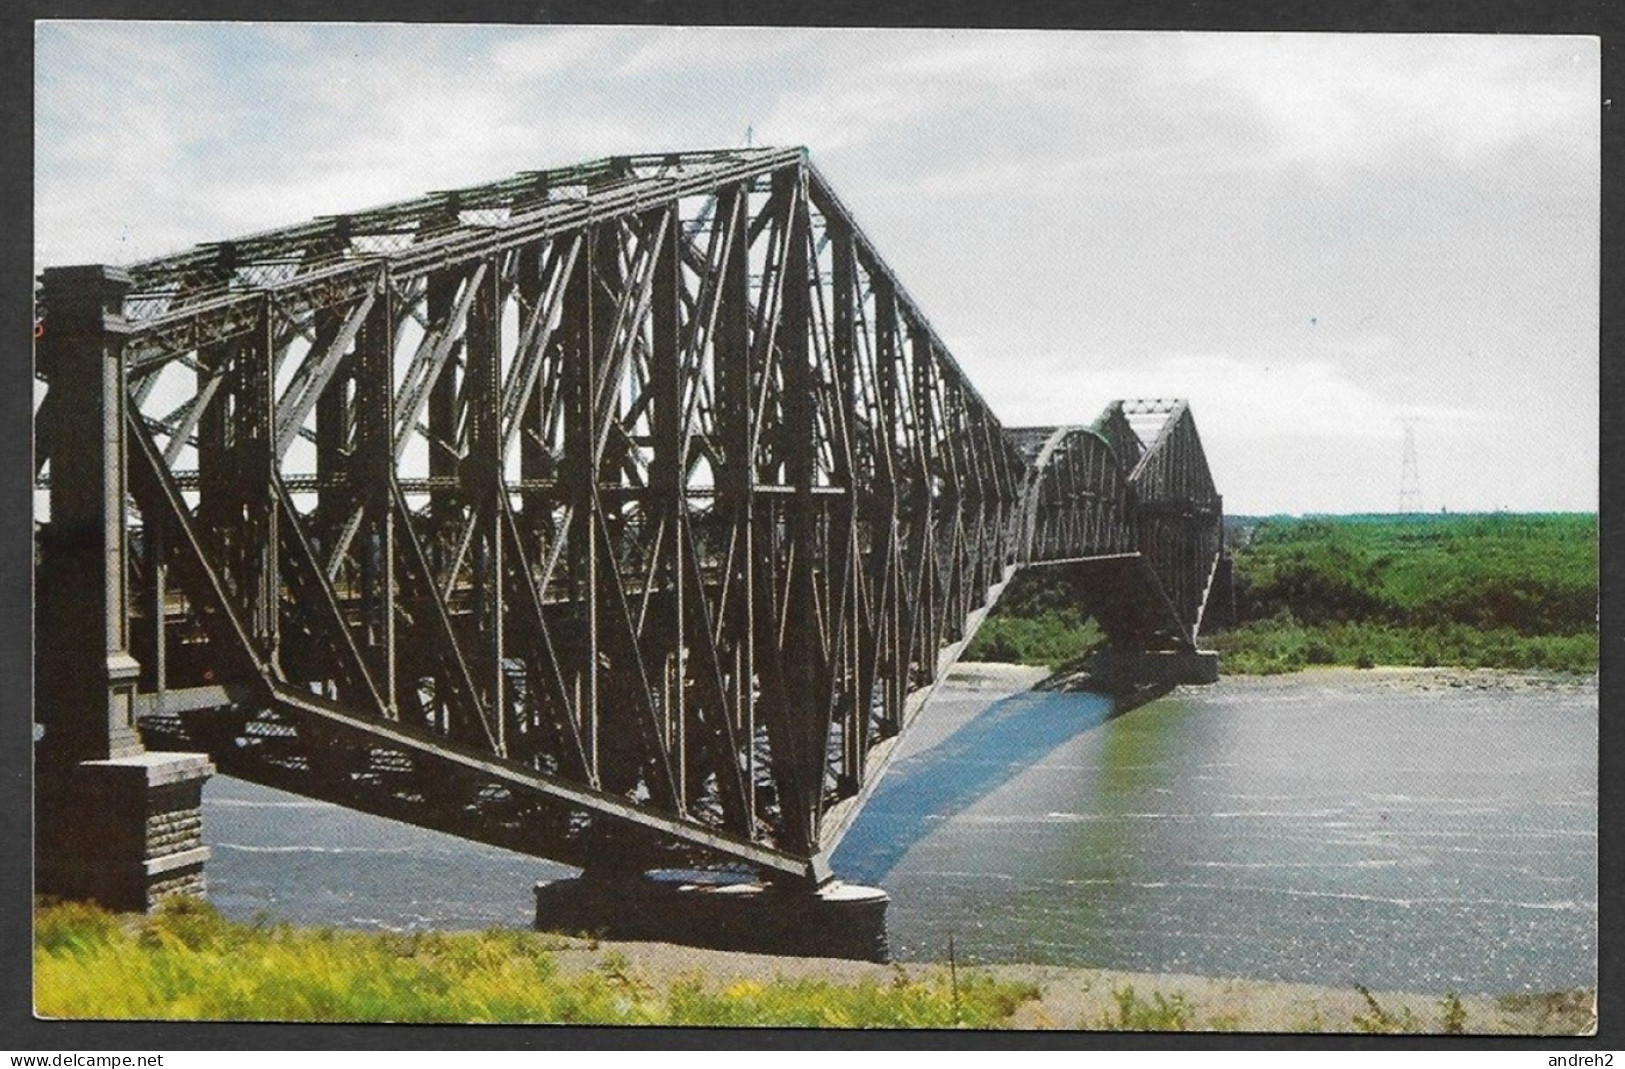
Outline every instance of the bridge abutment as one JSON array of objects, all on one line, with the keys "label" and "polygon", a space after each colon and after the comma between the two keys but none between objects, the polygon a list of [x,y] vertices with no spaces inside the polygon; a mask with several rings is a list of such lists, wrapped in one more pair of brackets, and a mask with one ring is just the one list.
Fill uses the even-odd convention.
[{"label": "bridge abutment", "polygon": [[90,265],[46,270],[39,299],[49,308],[49,323],[37,346],[37,359],[55,400],[55,418],[39,430],[47,438],[51,477],[49,526],[41,540],[36,589],[36,681],[35,806],[36,888],[42,894],[95,901],[112,910],[146,910],[165,894],[204,892],[201,787],[214,768],[204,754],[146,752],[135,727],[135,696],[142,668],[130,653],[125,448],[126,407],[123,300],[132,280],[120,270]]},{"label": "bridge abutment", "polygon": [[182,894],[201,896],[205,891],[203,868],[210,851],[202,839],[201,787],[215,769],[203,754],[145,752],[103,760],[82,762],[56,775],[41,776],[36,786],[36,888],[41,894],[95,902],[112,911],[146,911],[167,895]]}]

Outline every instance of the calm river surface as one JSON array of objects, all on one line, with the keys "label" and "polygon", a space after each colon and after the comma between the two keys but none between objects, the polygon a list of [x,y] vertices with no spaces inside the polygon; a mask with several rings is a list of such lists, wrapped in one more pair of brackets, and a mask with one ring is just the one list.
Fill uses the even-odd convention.
[{"label": "calm river surface", "polygon": [[[842,878],[887,888],[892,952],[902,960],[942,960],[952,934],[959,960],[1032,962],[1468,993],[1593,986],[1596,966],[1597,691],[1594,684],[1525,689],[1450,685],[1442,678],[1421,687],[1376,672],[1223,682],[1211,688],[1190,688],[1113,719],[1096,696],[961,685],[939,691],[834,860]],[[573,870],[219,777],[204,792],[211,897],[228,915],[379,928],[521,926],[530,923],[532,882]]]}]

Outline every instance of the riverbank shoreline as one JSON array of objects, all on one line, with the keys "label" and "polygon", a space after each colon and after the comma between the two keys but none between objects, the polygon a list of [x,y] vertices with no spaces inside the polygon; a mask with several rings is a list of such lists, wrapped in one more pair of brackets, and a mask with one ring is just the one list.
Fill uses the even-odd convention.
[{"label": "riverbank shoreline", "polygon": [[[1368,999],[1356,986],[1340,987],[1297,983],[1030,964],[957,965],[960,978],[977,974],[1037,988],[1038,998],[1021,1003],[1005,1027],[1026,1030],[1122,1031],[1127,1030],[1355,1034],[1374,1032],[1444,1034],[1453,1027],[1465,1034],[1582,1035],[1595,1029],[1595,991],[1459,995],[1458,1011],[1446,1004],[1452,992],[1370,991]],[[871,983],[885,985],[942,978],[951,967],[941,962],[898,962],[884,964],[824,958],[794,958],[648,942],[619,942],[548,935],[561,973],[577,975],[604,971],[607,964],[633,983],[658,988],[699,977],[710,989],[723,992],[742,984],[813,981],[852,985]]]},{"label": "riverbank shoreline", "polygon": [[[1327,1034],[1589,1035],[1596,1031],[1596,998],[1592,989],[1501,996],[1389,990],[1067,966],[898,962],[886,964],[833,958],[794,957],[521,930],[365,932],[283,925],[266,916],[249,925],[228,921],[204,903],[181,900],[152,914],[108,914],[90,907],[41,903],[36,909],[35,1004],[38,1016],[58,1020],[122,1019],[438,1023],[690,1024],[904,1029],[958,1026],[1002,1030]],[[235,978],[224,993],[206,983],[229,960]],[[136,982],[103,986],[111,973]]]},{"label": "riverbank shoreline", "polygon": [[1249,674],[1221,675],[1220,683],[1229,680],[1266,688],[1308,683],[1342,687],[1349,686],[1414,693],[1461,690],[1507,693],[1562,692],[1566,693],[1597,692],[1599,674],[1497,668],[1386,666],[1359,668],[1344,666],[1311,666],[1289,673],[1259,675]]},{"label": "riverbank shoreline", "polygon": [[[1285,687],[1313,683],[1332,685],[1363,685],[1414,692],[1453,689],[1493,690],[1497,691],[1596,690],[1599,674],[1502,668],[1481,668],[1454,666],[1425,667],[1397,665],[1379,665],[1368,668],[1339,665],[1310,665],[1290,672],[1258,674],[1222,672],[1217,686],[1232,682],[1267,687]],[[944,682],[972,690],[1067,689],[1085,673],[1054,673],[1045,668],[1000,662],[961,661],[952,666]]]}]

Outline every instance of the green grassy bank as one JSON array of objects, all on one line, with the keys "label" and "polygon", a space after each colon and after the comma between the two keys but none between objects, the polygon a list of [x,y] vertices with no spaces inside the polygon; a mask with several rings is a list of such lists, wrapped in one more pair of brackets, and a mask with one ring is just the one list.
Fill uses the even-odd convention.
[{"label": "green grassy bank", "polygon": [[598,956],[590,970],[564,968],[559,959],[570,941],[526,931],[375,933],[232,923],[201,902],[177,899],[145,918],[120,917],[83,904],[45,904],[35,911],[35,1000],[38,1013],[53,1018],[202,1020],[812,1026],[819,1027],[997,1028],[1038,991],[1032,984],[996,980],[979,972],[931,969],[916,976],[898,971],[889,982],[839,982],[802,978],[737,981],[718,987],[697,973],[657,984],[644,980],[614,950]]},{"label": "green grassy bank", "polygon": [[251,1021],[938,1028],[1088,1029],[1093,1030],[1576,1034],[1590,1026],[1594,1001],[1590,989],[1499,996],[1406,992],[1077,968],[1008,964],[969,969],[732,954],[653,944],[618,944],[520,931],[393,934],[227,922],[202,903],[181,899],[149,917],[111,914],[83,905],[43,905],[36,909],[35,997],[38,1013],[52,1018]]},{"label": "green grassy bank", "polygon": [[[1283,518],[1243,521],[1232,526],[1236,620],[1225,628],[1208,628],[1204,638],[1221,652],[1226,673],[1278,673],[1315,665],[1457,666],[1594,673],[1597,663],[1597,520],[1594,514],[1495,515]],[[1003,660],[1061,668],[1076,660],[1098,637],[1077,610],[1066,574],[1036,570],[1019,575],[965,658]]]}]

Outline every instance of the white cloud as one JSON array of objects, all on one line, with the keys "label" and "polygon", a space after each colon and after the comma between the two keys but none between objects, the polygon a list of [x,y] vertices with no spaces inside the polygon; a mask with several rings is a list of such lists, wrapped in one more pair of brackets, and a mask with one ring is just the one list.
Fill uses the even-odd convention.
[{"label": "white cloud", "polygon": [[[803,65],[809,55],[821,56],[823,46],[838,30],[710,28],[684,27],[656,27],[639,30],[618,70],[620,74],[668,76],[675,72],[710,73],[726,70]],[[863,31],[847,31],[856,35]]]},{"label": "white cloud", "polygon": [[[738,144],[750,124],[756,143],[803,144],[918,299],[1001,417],[1012,423],[1084,421],[1114,396],[1188,395],[1212,450],[1246,460],[1260,500],[1298,478],[1319,494],[1329,483],[1317,470],[1357,451],[1386,473],[1398,462],[1399,416],[1417,410],[1469,469],[1474,448],[1488,457],[1518,405],[1530,435],[1589,449],[1573,428],[1575,367],[1595,369],[1596,42],[1561,38],[1420,38],[604,27],[332,26],[94,22],[40,24],[37,50],[36,263],[127,262],[235,234],[610,153]],[[1520,484],[1585,505],[1596,483],[1571,461],[1528,454]],[[1462,470],[1451,489],[1498,485],[1513,475]],[[1318,314],[1323,325],[1312,339],[1285,326]],[[1472,361],[1437,356],[1466,348],[1492,354]]]},{"label": "white cloud", "polygon": [[1291,35],[1191,35],[1181,36],[1186,61],[1195,85],[1209,93],[1234,93],[1254,107],[1270,137],[1269,152],[1276,159],[1333,168],[1366,163],[1395,148],[1424,149],[1468,162],[1531,138],[1582,152],[1593,145],[1598,109],[1599,48],[1596,39],[1481,36]]},{"label": "white cloud", "polygon": [[489,60],[494,72],[503,77],[524,80],[538,79],[569,71],[588,71],[625,51],[625,34],[606,33],[603,29],[580,27],[536,29],[497,43],[491,50]]},{"label": "white cloud", "polygon": [[834,154],[858,146],[885,140],[888,131],[918,122],[936,104],[916,86],[905,86],[882,78],[848,86],[837,92],[826,92],[820,87],[782,98],[760,123],[757,132],[762,142],[813,146],[820,154]]},{"label": "white cloud", "polygon": [[1357,380],[1344,364],[1327,360],[1242,358],[1226,354],[1172,354],[1142,363],[1119,364],[1076,358],[1038,358],[1023,362],[1032,374],[975,376],[996,411],[1042,413],[1034,422],[1088,422],[1111,400],[1144,397],[1177,397],[1189,400],[1206,437],[1248,443],[1295,438],[1346,439],[1380,439],[1395,436],[1404,416],[1419,416],[1440,429],[1481,424],[1488,417],[1462,408],[1394,401]]}]

